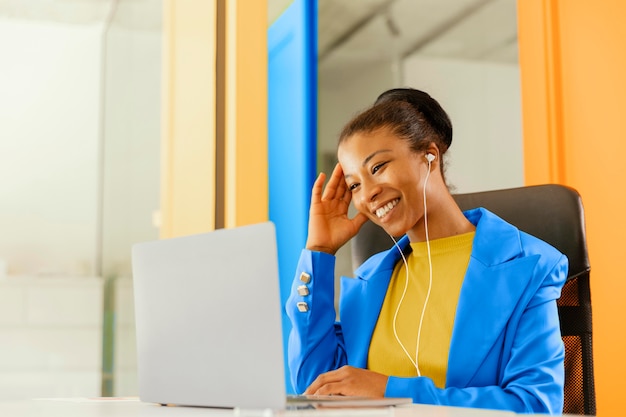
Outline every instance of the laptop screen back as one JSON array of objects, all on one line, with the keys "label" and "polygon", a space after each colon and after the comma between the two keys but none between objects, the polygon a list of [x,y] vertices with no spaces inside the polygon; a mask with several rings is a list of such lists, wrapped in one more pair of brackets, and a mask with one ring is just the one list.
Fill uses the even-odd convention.
[{"label": "laptop screen back", "polygon": [[139,395],[142,401],[169,404],[216,407],[265,408],[279,409],[285,407],[285,390],[278,269],[274,225],[268,222],[254,225],[190,236],[136,244],[132,252],[138,361]]}]

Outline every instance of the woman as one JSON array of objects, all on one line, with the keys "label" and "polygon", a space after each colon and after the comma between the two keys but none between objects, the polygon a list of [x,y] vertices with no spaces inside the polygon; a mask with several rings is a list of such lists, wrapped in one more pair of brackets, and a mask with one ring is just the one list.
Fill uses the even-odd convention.
[{"label": "woman", "polygon": [[[338,163],[324,188],[325,174],[320,174],[313,186],[307,242],[300,259],[292,291],[286,307],[293,326],[288,349],[291,377],[296,390],[305,394],[410,397],[418,403],[512,410],[516,412],[561,414],[563,401],[563,369],[564,349],[561,341],[556,303],[567,274],[568,259],[553,247],[523,232],[483,208],[461,212],[445,184],[442,158],[452,141],[452,127],[444,110],[426,93],[411,89],[397,89],[384,92],[373,106],[350,120],[339,137]],[[357,270],[355,279],[342,279],[339,323],[334,310],[334,253],[357,233],[367,220],[375,222],[391,236],[403,236],[390,250],[374,255]],[[351,201],[359,212],[353,219],[347,215]]]}]

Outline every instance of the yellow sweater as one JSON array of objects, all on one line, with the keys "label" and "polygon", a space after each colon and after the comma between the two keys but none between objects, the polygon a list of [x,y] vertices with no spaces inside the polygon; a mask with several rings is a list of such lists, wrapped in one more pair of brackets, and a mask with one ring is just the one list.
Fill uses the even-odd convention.
[{"label": "yellow sweater", "polygon": [[[426,242],[411,243],[412,252],[407,258],[409,270],[409,280],[404,298],[402,298],[406,283],[406,268],[402,260],[396,265],[371,341],[368,359],[368,369],[387,375],[406,377],[417,376],[417,371],[411,360],[416,361],[416,345],[420,320],[429,286],[429,268],[428,251]],[[432,263],[432,285],[423,320],[417,361],[421,376],[431,377],[437,387],[445,388],[449,348],[459,294],[468,264],[475,232],[430,241],[430,248]],[[397,334],[401,345],[394,334],[394,315]],[[401,343],[411,357],[404,352]]]}]

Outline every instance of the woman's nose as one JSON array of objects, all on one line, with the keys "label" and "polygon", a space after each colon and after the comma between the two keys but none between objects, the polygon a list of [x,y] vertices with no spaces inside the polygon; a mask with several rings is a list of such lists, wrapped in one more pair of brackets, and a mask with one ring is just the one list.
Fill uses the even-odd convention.
[{"label": "woman's nose", "polygon": [[361,184],[362,189],[362,193],[361,195],[363,199],[363,203],[366,204],[375,201],[376,197],[380,194],[381,188],[376,182],[372,181],[363,181],[362,186]]}]

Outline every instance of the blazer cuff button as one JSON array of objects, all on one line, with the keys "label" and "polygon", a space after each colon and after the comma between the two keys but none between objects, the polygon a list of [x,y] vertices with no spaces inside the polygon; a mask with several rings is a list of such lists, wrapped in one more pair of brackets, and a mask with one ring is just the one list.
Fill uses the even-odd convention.
[{"label": "blazer cuff button", "polygon": [[298,286],[297,289],[299,295],[305,297],[303,296],[307,296],[311,293],[306,285],[300,285],[302,286]]},{"label": "blazer cuff button", "polygon": [[311,277],[308,273],[304,272],[303,271],[300,275],[300,281],[306,284],[310,283],[311,279]]}]

